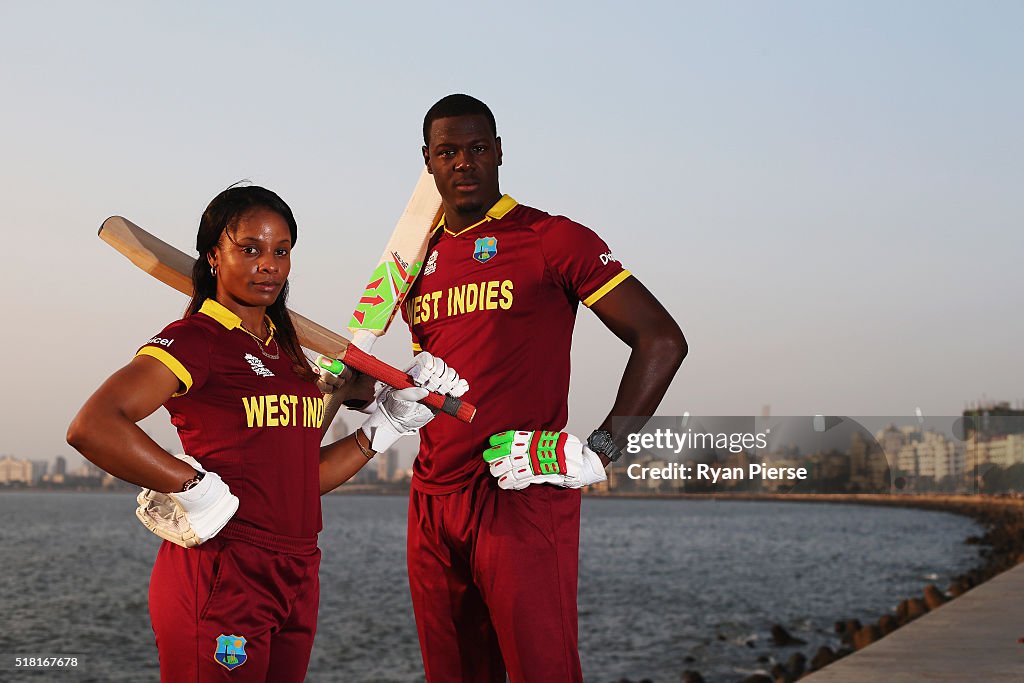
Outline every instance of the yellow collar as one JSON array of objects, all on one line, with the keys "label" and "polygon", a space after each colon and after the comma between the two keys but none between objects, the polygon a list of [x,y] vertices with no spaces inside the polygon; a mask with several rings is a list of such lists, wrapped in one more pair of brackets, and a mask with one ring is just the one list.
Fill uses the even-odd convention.
[{"label": "yellow collar", "polygon": [[443,228],[448,235],[456,236],[478,227],[483,224],[492,220],[500,220],[517,205],[517,201],[505,193],[487,212],[484,218],[470,226],[463,229],[458,232],[453,232],[447,228],[446,224],[445,215],[442,216],[435,230]]},{"label": "yellow collar", "polygon": [[[225,328],[229,330],[240,328],[255,337],[254,335],[243,327],[241,319],[234,313],[213,298],[209,298],[204,301],[199,312],[204,314],[214,319]],[[269,316],[265,316],[265,321],[270,332],[269,336],[262,344],[267,345],[273,339],[276,328]]]}]

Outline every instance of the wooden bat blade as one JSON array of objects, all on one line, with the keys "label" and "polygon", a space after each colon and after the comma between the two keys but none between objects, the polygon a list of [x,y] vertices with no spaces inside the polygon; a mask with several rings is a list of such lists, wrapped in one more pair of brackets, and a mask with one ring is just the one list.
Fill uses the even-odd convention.
[{"label": "wooden bat blade", "polygon": [[[123,217],[113,216],[104,221],[99,230],[99,236],[138,267],[178,291],[191,297],[193,291],[191,274],[195,259],[159,239]],[[324,355],[341,360],[356,370],[396,388],[407,388],[414,385],[406,373],[358,349],[348,339],[289,309],[301,345]],[[470,422],[475,414],[475,407],[464,401],[432,392],[420,402],[454,416],[463,421]]]},{"label": "wooden bat blade", "polygon": [[191,274],[195,259],[157,238],[125,218],[118,216],[112,216],[104,221],[99,230],[99,237],[113,247],[137,266],[178,291],[191,297],[193,290]]},{"label": "wooden bat blade", "polygon": [[424,258],[432,229],[436,226],[442,213],[441,200],[432,176],[424,169],[421,173],[413,193],[398,222],[371,277],[348,322],[348,328],[355,344],[365,351],[369,350],[375,340],[386,332],[405,299],[413,283],[422,270]]}]

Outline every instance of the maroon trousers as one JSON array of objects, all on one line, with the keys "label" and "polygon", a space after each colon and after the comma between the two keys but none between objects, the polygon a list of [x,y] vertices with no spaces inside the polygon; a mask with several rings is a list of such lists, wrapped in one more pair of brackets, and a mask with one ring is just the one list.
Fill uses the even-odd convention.
[{"label": "maroon trousers", "polygon": [[410,587],[427,682],[504,683],[506,671],[512,683],[570,683],[583,681],[578,651],[577,585],[580,512],[580,491],[536,484],[519,491],[503,491],[488,473],[455,493],[432,495],[413,490],[410,497],[407,552]]},{"label": "maroon trousers", "polygon": [[301,554],[272,550],[230,537],[222,531],[218,536],[190,550],[166,541],[161,545],[152,574],[149,593],[150,613],[160,659],[161,682],[168,683],[210,682],[214,681],[300,683],[305,677],[317,623],[320,553],[313,538],[311,548],[305,543]]}]

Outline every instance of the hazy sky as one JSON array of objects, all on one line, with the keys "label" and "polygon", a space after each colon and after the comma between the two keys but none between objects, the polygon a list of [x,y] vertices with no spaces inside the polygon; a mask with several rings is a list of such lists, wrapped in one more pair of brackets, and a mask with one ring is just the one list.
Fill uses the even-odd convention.
[{"label": "hazy sky", "polygon": [[[1024,255],[1024,4],[990,2],[486,3],[435,3],[328,3],[283,7],[277,3],[3,3],[0,7],[0,188],[4,211],[6,324],[0,361],[6,385],[0,451],[34,459],[66,454],[65,427],[90,391],[182,310],[186,299],[141,272],[95,237],[102,219],[123,214],[168,241],[191,252],[200,211],[219,190],[243,178],[277,190],[296,211],[300,229],[293,267],[292,308],[336,329],[341,329],[419,173],[422,115],[433,102],[452,91],[472,93],[493,107],[503,141],[502,189],[523,202],[592,226],[678,319],[692,350],[660,410],[664,414],[758,414],[769,403],[774,414],[909,415],[919,405],[926,414],[958,414],[967,400],[1024,398],[1021,260]],[[625,348],[585,310],[577,328],[570,429],[585,435],[605,416],[627,354]],[[408,333],[399,326],[376,350],[397,365],[408,356]],[[175,441],[162,411],[146,424],[165,446]]]}]

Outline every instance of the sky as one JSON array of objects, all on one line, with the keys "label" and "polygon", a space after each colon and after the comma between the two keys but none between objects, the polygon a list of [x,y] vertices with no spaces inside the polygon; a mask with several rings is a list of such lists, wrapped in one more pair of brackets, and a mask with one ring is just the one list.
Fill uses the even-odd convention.
[{"label": "sky", "polygon": [[[492,106],[503,142],[501,188],[519,201],[584,223],[603,236],[619,259],[664,303],[686,334],[691,350],[658,413],[757,416],[769,404],[772,414],[957,415],[968,400],[1024,400],[1022,285],[1024,186],[1024,5],[1012,2],[638,2],[486,3],[440,3],[3,3],[0,7],[0,179],[6,252],[1,269],[7,319],[0,362],[6,384],[0,452],[40,460],[73,453],[63,440],[67,424],[90,393],[144,342],[181,314],[186,299],[138,270],[95,236],[102,219],[118,213],[191,254],[201,210],[217,192],[243,178],[277,191],[292,207],[300,224],[291,277],[293,310],[341,330],[419,174],[422,116],[433,102],[452,91],[472,94]],[[583,309],[576,328],[569,430],[587,435],[607,413],[629,351]],[[409,358],[408,333],[398,324],[374,350],[395,365]],[[162,410],[144,424],[161,444],[172,447],[176,439]]]}]

